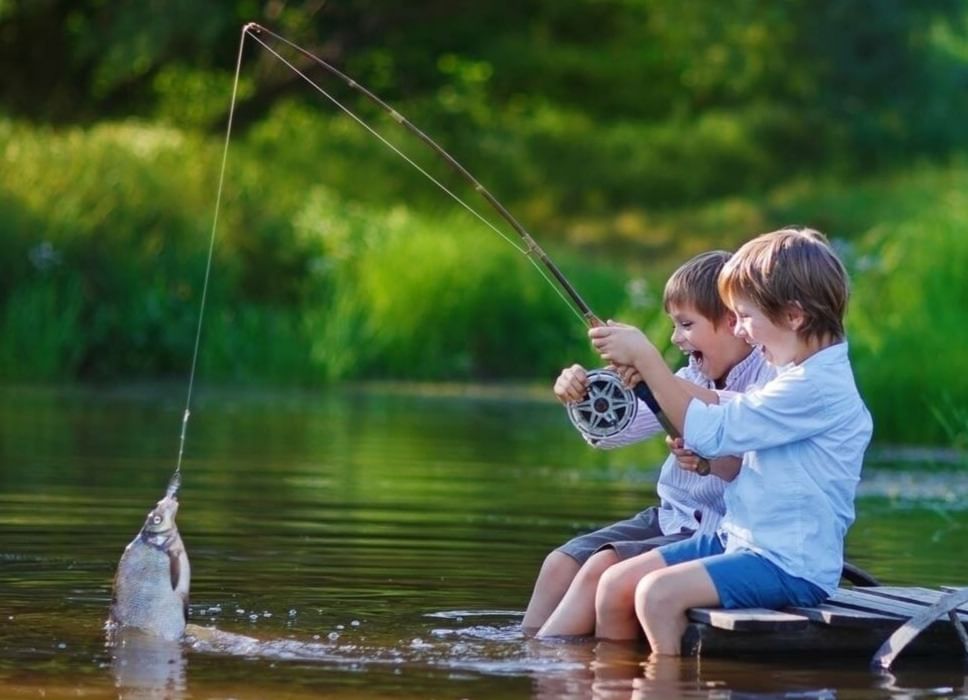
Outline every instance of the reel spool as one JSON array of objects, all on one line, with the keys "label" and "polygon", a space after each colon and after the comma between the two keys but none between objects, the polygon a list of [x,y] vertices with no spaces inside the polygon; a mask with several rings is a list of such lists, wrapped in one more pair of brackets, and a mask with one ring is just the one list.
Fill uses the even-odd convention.
[{"label": "reel spool", "polygon": [[573,425],[587,438],[599,440],[613,436],[625,429],[637,417],[638,401],[632,390],[627,387],[616,373],[610,370],[600,369],[588,372],[588,391],[585,399],[567,404],[567,414]]}]

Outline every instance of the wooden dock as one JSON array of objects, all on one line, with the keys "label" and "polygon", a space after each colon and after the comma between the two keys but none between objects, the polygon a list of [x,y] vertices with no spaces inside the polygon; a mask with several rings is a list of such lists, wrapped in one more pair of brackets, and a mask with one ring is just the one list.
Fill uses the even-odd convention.
[{"label": "wooden dock", "polygon": [[865,587],[841,588],[823,604],[809,608],[789,608],[785,610],[696,608],[689,611],[690,625],[684,637],[684,654],[720,656],[757,655],[849,655],[868,658],[874,667],[889,668],[898,656],[931,655],[935,657],[964,658],[968,652],[968,635],[964,632],[968,619],[968,588],[947,588],[940,590],[918,587],[873,586]]}]

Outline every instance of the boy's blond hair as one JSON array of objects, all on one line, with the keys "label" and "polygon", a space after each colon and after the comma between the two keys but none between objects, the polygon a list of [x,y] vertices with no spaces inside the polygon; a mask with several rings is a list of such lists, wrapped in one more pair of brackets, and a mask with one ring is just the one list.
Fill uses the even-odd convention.
[{"label": "boy's blond hair", "polygon": [[723,267],[730,258],[732,253],[720,250],[714,250],[697,255],[684,263],[670,276],[664,288],[663,299],[664,310],[669,313],[672,306],[680,307],[691,306],[704,317],[712,322],[715,327],[725,320],[728,312],[717,288],[717,279]]},{"label": "boy's blond hair", "polygon": [[721,270],[718,280],[718,290],[729,306],[737,296],[745,297],[762,310],[769,320],[778,325],[783,322],[784,313],[793,305],[799,306],[804,315],[804,322],[797,332],[799,337],[806,340],[830,338],[840,341],[844,336],[843,321],[849,295],[849,284],[846,270],[823,234],[813,229],[789,227],[761,235],[743,245]]}]

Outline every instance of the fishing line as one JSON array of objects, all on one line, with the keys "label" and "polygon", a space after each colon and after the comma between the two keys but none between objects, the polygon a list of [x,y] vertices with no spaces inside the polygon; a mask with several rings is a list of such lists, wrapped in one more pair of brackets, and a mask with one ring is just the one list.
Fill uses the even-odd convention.
[{"label": "fishing line", "polygon": [[179,476],[182,462],[189,418],[202,329],[213,258],[214,249],[223,193],[228,154],[237,97],[246,29],[243,28],[238,54],[222,156],[208,250],[195,339],[184,412],[182,421],[176,467],[173,479]]}]

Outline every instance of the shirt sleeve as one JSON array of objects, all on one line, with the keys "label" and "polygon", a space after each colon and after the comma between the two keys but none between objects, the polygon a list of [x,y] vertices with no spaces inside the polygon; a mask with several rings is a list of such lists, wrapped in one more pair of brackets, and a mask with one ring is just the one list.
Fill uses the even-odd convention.
[{"label": "shirt sleeve", "polygon": [[824,410],[823,397],[817,389],[802,373],[792,370],[756,390],[733,396],[729,400],[717,405],[709,405],[694,399],[687,406],[683,432],[686,444],[697,453],[707,457],[741,454],[748,451],[765,449],[806,439],[829,428],[834,417],[832,412]]}]

